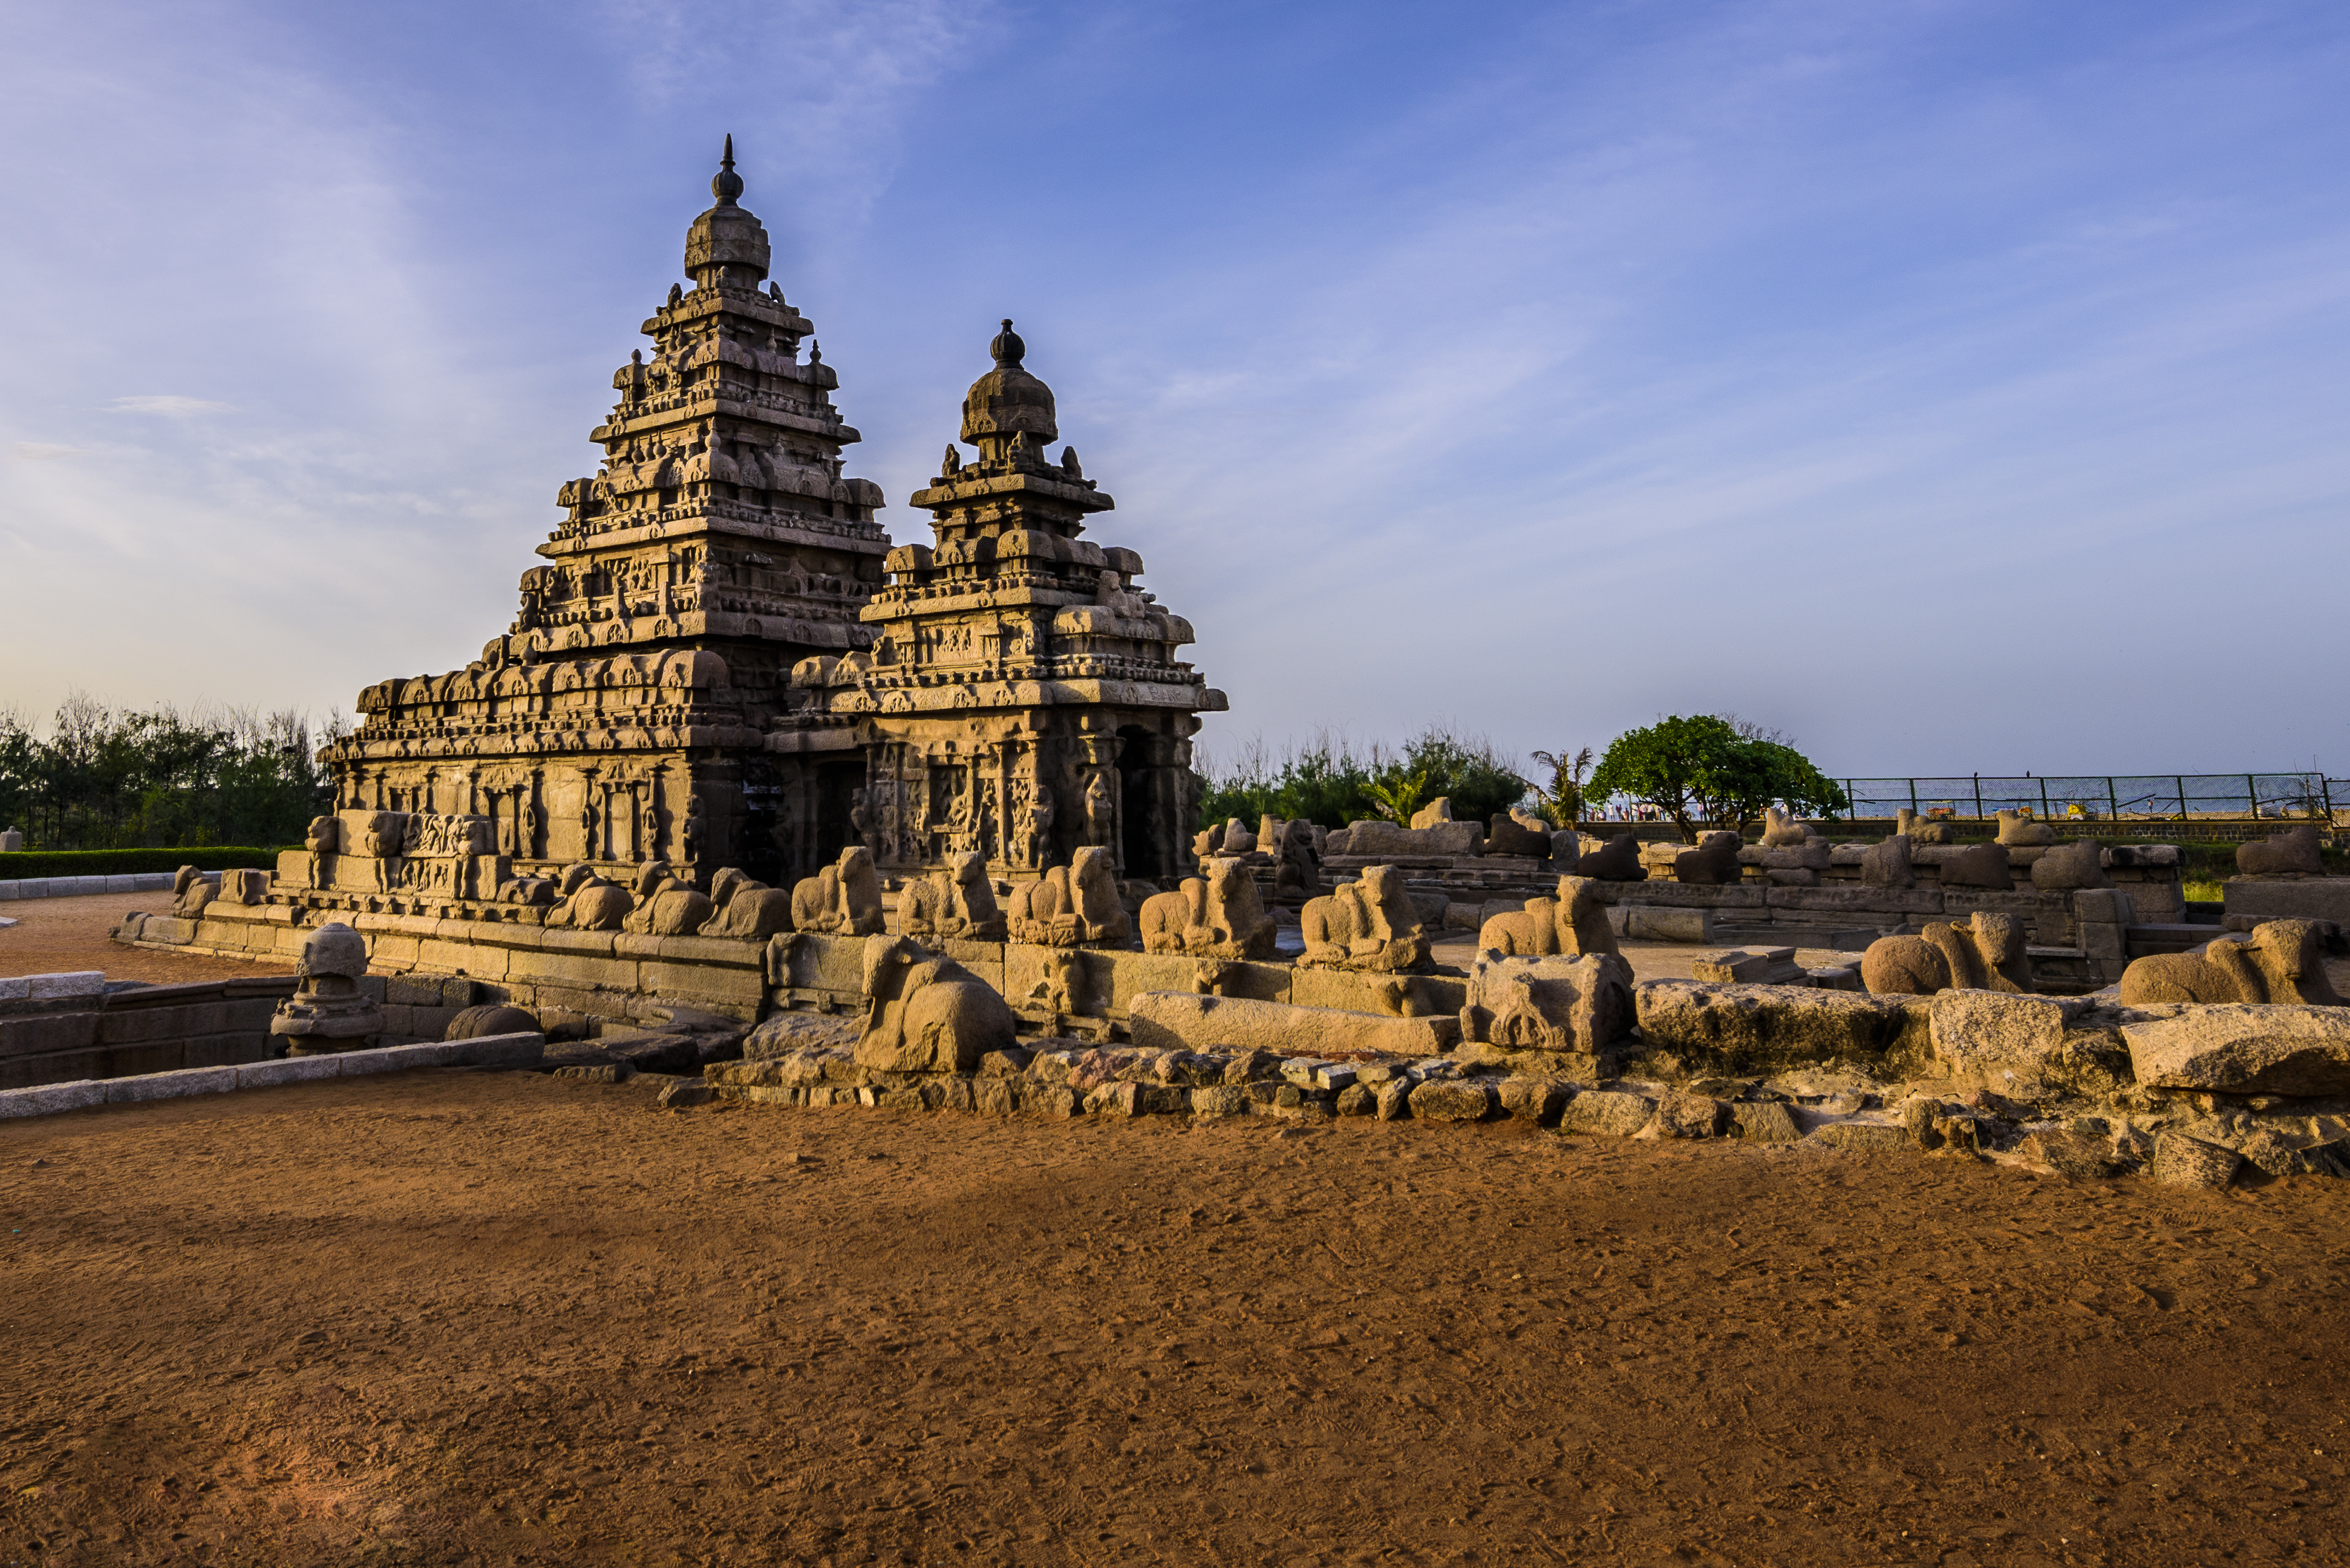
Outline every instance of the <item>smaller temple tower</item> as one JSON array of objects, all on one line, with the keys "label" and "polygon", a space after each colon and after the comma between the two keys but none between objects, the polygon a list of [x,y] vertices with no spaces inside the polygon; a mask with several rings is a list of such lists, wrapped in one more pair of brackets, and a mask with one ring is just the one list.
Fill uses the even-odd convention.
[{"label": "smaller temple tower", "polygon": [[1136,552],[1082,539],[1087,518],[1115,504],[1082,472],[1074,448],[1050,459],[1045,446],[1059,437],[1052,389],[1024,367],[1024,345],[1008,318],[990,347],[995,366],[973,383],[963,403],[960,439],[979,451],[972,462],[950,444],[940,472],[910,504],[931,513],[936,544],[897,545],[884,562],[891,579],[859,612],[874,639],[868,649],[803,659],[791,676],[806,701],[770,732],[767,746],[812,775],[814,792],[845,800],[847,821],[822,822],[818,857],[847,841],[866,844],[884,868],[904,873],[941,866],[950,856],[976,851],[997,877],[1031,877],[1089,845],[1111,848],[1126,877],[1160,881],[1191,869],[1191,742],[1201,712],[1224,710],[1225,697],[1176,655],[1193,629],[1136,585],[1145,566]]}]

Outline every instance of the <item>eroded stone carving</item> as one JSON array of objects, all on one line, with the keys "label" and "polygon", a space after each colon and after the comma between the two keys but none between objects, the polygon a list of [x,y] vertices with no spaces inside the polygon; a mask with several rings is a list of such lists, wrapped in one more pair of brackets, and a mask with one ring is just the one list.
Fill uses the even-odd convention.
[{"label": "eroded stone carving", "polygon": [[1440,796],[1417,811],[1410,819],[1409,826],[1414,829],[1428,828],[1452,822],[1454,818],[1451,807],[1449,796]]},{"label": "eroded stone carving", "polygon": [[197,919],[217,896],[218,887],[205,878],[200,869],[190,864],[180,867],[175,875],[173,914],[181,919]]},{"label": "eroded stone carving", "polygon": [[862,969],[868,1019],[854,1053],[858,1064],[880,1071],[970,1074],[986,1054],[1014,1044],[1017,1023],[1000,993],[960,965],[902,937],[874,935],[866,940]]},{"label": "eroded stone carving", "polygon": [[2247,875],[2288,875],[2324,876],[2321,835],[2314,826],[2304,825],[2270,836],[2266,840],[2240,844],[2235,857],[2239,872]]},{"label": "eroded stone carving", "polygon": [[2345,1005],[2326,977],[2323,958],[2322,923],[2304,919],[2276,919],[2262,922],[2248,936],[2231,936],[2214,940],[2194,952],[2150,955],[2130,961],[2120,980],[2120,1000],[2126,1005],[2174,1002],[2294,1003],[2330,1006]]},{"label": "eroded stone carving", "polygon": [[1556,897],[1530,898],[1522,912],[1498,914],[1482,922],[1478,940],[1479,950],[1506,956],[1618,954],[1620,950],[1607,919],[1607,908],[1596,893],[1596,878],[1565,875],[1558,879]]},{"label": "eroded stone carving", "polygon": [[2102,867],[2102,846],[2094,840],[2084,839],[2050,848],[2034,861],[2030,870],[2034,888],[2043,892],[2112,888],[2113,884]]},{"label": "eroded stone carving", "polygon": [[1132,935],[1132,921],[1120,898],[1114,861],[1107,848],[1091,846],[1078,849],[1070,866],[1050,867],[1041,877],[1016,885],[1011,897],[1008,921],[1010,940],[1049,947],[1122,946]]},{"label": "eroded stone carving", "polygon": [[2035,821],[2029,812],[2019,810],[2001,810],[1996,813],[1997,830],[1996,842],[2005,847],[2052,846],[2056,840],[2053,826]]},{"label": "eroded stone carving", "polygon": [[[1647,872],[1642,863],[1637,834],[1629,831],[1613,836],[1599,847],[1584,851],[1578,855],[1573,868],[1573,875],[1605,881],[1638,881],[1646,879]],[[1580,842],[1588,843],[1588,839],[1578,836]]]},{"label": "eroded stone carving", "polygon": [[1376,866],[1366,868],[1359,881],[1341,883],[1333,894],[1309,900],[1300,914],[1305,947],[1300,965],[1393,972],[1419,969],[1428,961],[1430,945],[1399,867]]},{"label": "eroded stone carving", "polygon": [[1720,885],[1738,882],[1742,877],[1737,855],[1742,846],[1741,835],[1724,830],[1701,833],[1697,847],[1678,854],[1674,860],[1674,878],[1684,883],[1701,885]]},{"label": "eroded stone carving", "polygon": [[723,868],[712,880],[710,899],[714,910],[697,933],[703,936],[762,940],[792,929],[791,894],[750,878],[737,867]]},{"label": "eroded stone carving", "polygon": [[791,896],[791,920],[798,931],[844,935],[869,935],[882,932],[885,919],[879,879],[871,851],[861,845],[844,848],[837,864],[796,883]]},{"label": "eroded stone carving", "polygon": [[1620,956],[1598,952],[1577,957],[1509,957],[1482,952],[1471,966],[1465,1003],[1461,1017],[1461,1037],[1509,1049],[1596,1054],[1627,1034],[1636,1019],[1631,969]]},{"label": "eroded stone carving", "polygon": [[1947,888],[1963,887],[2011,891],[2014,886],[2010,857],[2006,847],[1994,843],[1969,846],[1941,862],[1939,874],[1940,886]]},{"label": "eroded stone carving", "polygon": [[997,904],[983,857],[974,851],[953,857],[945,869],[907,883],[899,894],[899,934],[918,940],[1004,940],[1008,925]]},{"label": "eroded stone carving", "polygon": [[1863,984],[1868,992],[1883,994],[1931,995],[1942,990],[1985,990],[2026,993],[2032,988],[2024,928],[2014,917],[1978,910],[1966,923],[1928,922],[1918,936],[1898,935],[1879,938],[1864,951],[1860,967]]},{"label": "eroded stone carving", "polygon": [[1906,836],[1895,835],[1866,848],[1862,860],[1862,881],[1864,886],[1890,888],[1905,888],[1914,886],[1915,875],[1912,864],[1911,842]]},{"label": "eroded stone carving", "polygon": [[1144,950],[1150,952],[1180,952],[1218,958],[1260,960],[1272,956],[1276,932],[1275,922],[1265,914],[1247,865],[1238,858],[1218,857],[1203,863],[1202,877],[1186,879],[1178,890],[1158,894],[1143,901],[1139,923]]},{"label": "eroded stone carving", "polygon": [[384,1029],[381,1005],[360,990],[359,982],[368,971],[368,949],[360,933],[341,922],[328,922],[307,937],[296,968],[298,981],[296,994],[280,1003],[268,1027],[271,1036],[286,1040],[288,1055],[310,1055],[364,1048]]}]

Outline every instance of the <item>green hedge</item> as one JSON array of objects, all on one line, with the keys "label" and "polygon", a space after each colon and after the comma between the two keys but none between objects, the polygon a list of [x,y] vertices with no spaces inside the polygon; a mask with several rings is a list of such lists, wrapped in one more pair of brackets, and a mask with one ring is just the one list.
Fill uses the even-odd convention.
[{"label": "green hedge", "polygon": [[206,871],[242,868],[275,869],[279,850],[255,846],[188,846],[87,851],[29,851],[0,854],[0,880],[163,872],[173,872],[185,864]]}]

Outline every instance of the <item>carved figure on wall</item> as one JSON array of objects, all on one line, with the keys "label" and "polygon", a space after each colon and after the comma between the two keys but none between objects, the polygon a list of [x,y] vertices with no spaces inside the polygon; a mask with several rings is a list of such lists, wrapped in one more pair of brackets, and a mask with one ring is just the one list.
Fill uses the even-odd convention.
[{"label": "carved figure on wall", "polygon": [[1879,994],[1931,995],[1947,989],[2029,992],[2031,979],[2024,929],[2015,917],[1977,910],[1967,923],[1928,922],[1918,936],[1897,935],[1878,938],[1864,952],[1859,969],[1866,990]]},{"label": "carved figure on wall", "polygon": [[871,841],[872,815],[872,792],[868,788],[859,787],[852,793],[849,815],[853,836],[858,843],[869,845]]},{"label": "carved figure on wall", "polygon": [[603,859],[598,833],[599,815],[597,786],[591,779],[588,784],[583,797],[579,818],[582,838],[582,857],[588,859]]},{"label": "carved figure on wall", "polygon": [[899,1072],[971,1073],[985,1054],[1014,1044],[1017,1021],[999,992],[960,965],[902,937],[874,935],[867,940],[862,964],[867,1025],[853,1053],[856,1063],[870,1069]]},{"label": "carved figure on wall", "polygon": [[536,859],[543,854],[540,846],[541,813],[534,801],[525,801],[521,809],[517,854],[522,857]]},{"label": "carved figure on wall", "polygon": [[1582,955],[1591,953],[1621,954],[1607,918],[1607,907],[1597,897],[1596,878],[1566,876],[1559,877],[1556,897],[1529,898],[1523,912],[1499,914],[1482,923],[1477,947],[1506,956]]},{"label": "carved figure on wall", "polygon": [[1430,947],[1421,929],[1419,914],[1406,890],[1401,868],[1391,866],[1367,867],[1359,881],[1342,883],[1333,894],[1310,900],[1300,914],[1305,950],[1300,965],[1396,972],[1425,967]]},{"label": "carved figure on wall", "polygon": [[1115,826],[1116,793],[1106,771],[1096,771],[1090,777],[1083,795],[1086,841],[1088,845],[1106,846],[1111,843]]},{"label": "carved figure on wall", "polygon": [[1184,879],[1178,890],[1159,893],[1143,900],[1139,922],[1143,947],[1147,952],[1178,952],[1220,958],[1262,960],[1273,955],[1276,923],[1264,914],[1253,880],[1245,864],[1237,858],[1219,857],[1205,862],[1201,877]]},{"label": "carved figure on wall", "polygon": [[1107,849],[1096,845],[1079,848],[1070,866],[1051,867],[1042,877],[1014,887],[1007,922],[1012,940],[1051,947],[1122,946],[1131,935],[1132,922],[1119,897],[1114,862]]},{"label": "carved figure on wall", "polygon": [[698,793],[688,796],[685,815],[680,829],[683,857],[688,864],[698,865],[704,837],[702,798]]},{"label": "carved figure on wall", "polygon": [[946,868],[908,884],[899,895],[899,934],[921,940],[1003,940],[1007,928],[987,875],[984,857],[973,851],[954,856]]},{"label": "carved figure on wall", "polygon": [[315,889],[330,888],[333,879],[333,858],[340,850],[342,825],[337,817],[330,815],[313,818],[306,831],[306,845],[311,858],[311,872],[308,885]]},{"label": "carved figure on wall", "polygon": [[798,931],[842,935],[873,935],[882,931],[885,920],[879,881],[870,850],[861,846],[845,847],[837,863],[796,884],[792,894],[792,922]]},{"label": "carved figure on wall", "polygon": [[1462,1037],[1508,1049],[1598,1054],[1628,1033],[1636,1020],[1632,970],[1618,954],[1596,953],[1576,957],[1504,957],[1482,952],[1471,967],[1461,1016]]},{"label": "carved figure on wall", "polygon": [[2235,1002],[2345,1006],[2324,973],[2322,922],[2304,919],[2272,919],[2260,923],[2248,937],[2231,936],[2211,941],[2194,952],[2152,955],[2133,961],[2123,972],[2119,989],[2122,1004],[2133,1006],[2161,1002]]}]

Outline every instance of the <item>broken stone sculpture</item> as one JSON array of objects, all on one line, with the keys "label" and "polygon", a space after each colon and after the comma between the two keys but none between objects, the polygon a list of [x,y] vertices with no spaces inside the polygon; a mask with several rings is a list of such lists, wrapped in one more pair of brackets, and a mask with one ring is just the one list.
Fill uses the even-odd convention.
[{"label": "broken stone sculpture", "polygon": [[1767,848],[1799,847],[1811,840],[1814,836],[1806,825],[1791,817],[1776,805],[1765,806],[1762,845]]},{"label": "broken stone sculpture", "polygon": [[2241,844],[2235,852],[2239,873],[2246,875],[2325,875],[2320,835],[2314,826],[2304,825],[2273,835],[2265,840]]},{"label": "broken stone sculpture", "polygon": [[1979,910],[1966,923],[1927,922],[1920,936],[1897,935],[1878,938],[1864,952],[1860,965],[1861,980],[1867,992],[1881,994],[1931,995],[1944,990],[1987,990],[2019,993],[2032,991],[2025,929],[2015,917]]},{"label": "broken stone sculpture", "polygon": [[2114,886],[2102,867],[2102,848],[2095,840],[2084,839],[2050,848],[2034,861],[2030,870],[2034,888],[2041,891],[2068,891],[2087,888],[2106,888]]},{"label": "broken stone sculpture", "polygon": [[1268,848],[1276,857],[1274,897],[1277,902],[1300,903],[1318,894],[1321,878],[1321,859],[1312,823],[1292,818],[1283,824],[1279,843]]},{"label": "broken stone sculpture", "polygon": [[1910,839],[1904,836],[1895,835],[1866,848],[1862,860],[1862,881],[1865,886],[1889,888],[1907,888],[1914,885]]},{"label": "broken stone sculpture", "polygon": [[1203,860],[1220,852],[1222,842],[1224,829],[1222,825],[1216,825],[1194,834],[1192,844],[1194,859]]},{"label": "broken stone sculpture", "polygon": [[2233,935],[2211,941],[2194,952],[2149,955],[2130,962],[2120,979],[2120,1001],[2130,1007],[2166,1002],[2245,1002],[2343,1006],[2345,1001],[2333,989],[2324,968],[2322,922],[2303,919],[2277,919],[2262,922],[2248,937]]},{"label": "broken stone sculpture", "polygon": [[1029,990],[1026,1002],[1057,1016],[1085,1014],[1087,995],[1083,961],[1076,951],[1069,949],[1052,949],[1043,955],[1042,976]]},{"label": "broken stone sculpture", "polygon": [[2006,848],[1995,843],[1967,846],[1943,861],[1939,868],[1939,885],[1945,888],[1972,888],[2011,891],[2014,886],[2010,857]]},{"label": "broken stone sculpture", "polygon": [[1491,817],[1486,836],[1486,854],[1496,856],[1521,856],[1548,860],[1552,853],[1552,832],[1545,824],[1538,827],[1528,827],[1513,813]]},{"label": "broken stone sculpture", "polygon": [[1636,1020],[1631,969],[1620,956],[1601,952],[1575,957],[1506,957],[1482,951],[1471,967],[1461,1022],[1462,1038],[1510,1049],[1595,1054],[1626,1036]]},{"label": "broken stone sculpture", "polygon": [[1257,836],[1235,817],[1227,820],[1222,832],[1222,849],[1224,854],[1236,856],[1248,854],[1258,847]]},{"label": "broken stone sculpture", "polygon": [[1697,847],[1679,853],[1674,859],[1674,879],[1692,885],[1722,885],[1739,882],[1742,875],[1738,854],[1742,843],[1740,834],[1724,830],[1701,833]]},{"label": "broken stone sculpture", "polygon": [[1914,845],[1945,845],[1953,841],[1950,826],[1948,823],[1922,816],[1908,806],[1898,809],[1897,823],[1897,835],[1910,837]]},{"label": "broken stone sculpture", "polygon": [[1202,864],[1203,877],[1186,879],[1177,891],[1158,894],[1143,901],[1139,923],[1145,951],[1165,953],[1180,952],[1212,958],[1262,960],[1272,956],[1276,932],[1275,922],[1264,913],[1253,880],[1245,864],[1236,858],[1218,857]]},{"label": "broken stone sculpture", "polygon": [[1409,820],[1409,826],[1414,829],[1427,828],[1454,821],[1448,796],[1441,796],[1418,810]]},{"label": "broken stone sculpture", "polygon": [[899,902],[900,934],[920,940],[958,940],[978,941],[1003,941],[1008,925],[996,902],[983,857],[974,851],[952,857],[946,868],[906,884]]},{"label": "broken stone sculpture", "polygon": [[1010,940],[1017,942],[1055,947],[1125,945],[1132,932],[1132,922],[1120,898],[1114,860],[1107,847],[1093,846],[1079,848],[1068,867],[1052,867],[1039,878],[1016,885],[1011,897],[1008,922]]},{"label": "broken stone sculpture", "polygon": [[1376,866],[1366,868],[1359,881],[1340,884],[1333,894],[1309,900],[1300,915],[1305,949],[1299,964],[1395,973],[1424,967],[1430,949],[1399,867]]},{"label": "broken stone sculpture", "polygon": [[296,968],[297,992],[280,1004],[269,1024],[270,1035],[287,1041],[287,1054],[301,1056],[362,1049],[384,1030],[384,1017],[379,1002],[361,992],[359,982],[368,971],[368,950],[362,935],[346,924],[330,921],[307,937]]},{"label": "broken stone sculpture", "polygon": [[764,940],[775,934],[792,929],[790,892],[758,882],[733,867],[721,869],[712,879],[710,900],[714,911],[697,932],[702,936]]},{"label": "broken stone sculpture", "polygon": [[1482,922],[1478,940],[1479,949],[1508,956],[1617,954],[1620,950],[1607,920],[1607,907],[1597,896],[1596,879],[1565,875],[1559,878],[1555,898],[1538,897],[1529,899],[1523,912],[1498,914]]},{"label": "broken stone sculpture", "polygon": [[861,960],[867,1023],[853,1054],[859,1066],[891,1072],[971,1073],[987,1053],[1014,1045],[1017,1020],[997,991],[958,964],[903,937],[868,936]]},{"label": "broken stone sculpture", "polygon": [[1646,879],[1647,872],[1642,864],[1637,833],[1627,831],[1612,836],[1602,846],[1579,853],[1572,869],[1575,876],[1607,881],[1638,881]]},{"label": "broken stone sculpture", "polygon": [[217,886],[204,879],[202,872],[194,866],[189,865],[179,867],[174,878],[174,916],[183,919],[198,919],[217,895]]},{"label": "broken stone sculpture", "polygon": [[2001,810],[1996,813],[1997,828],[1996,842],[2004,846],[2043,846],[2055,843],[2054,830],[2050,826],[2034,821],[2027,810]]},{"label": "broken stone sculpture", "polygon": [[844,848],[837,864],[798,882],[793,889],[791,913],[793,926],[797,931],[851,936],[879,934],[886,924],[879,879],[871,851],[861,845]]}]

